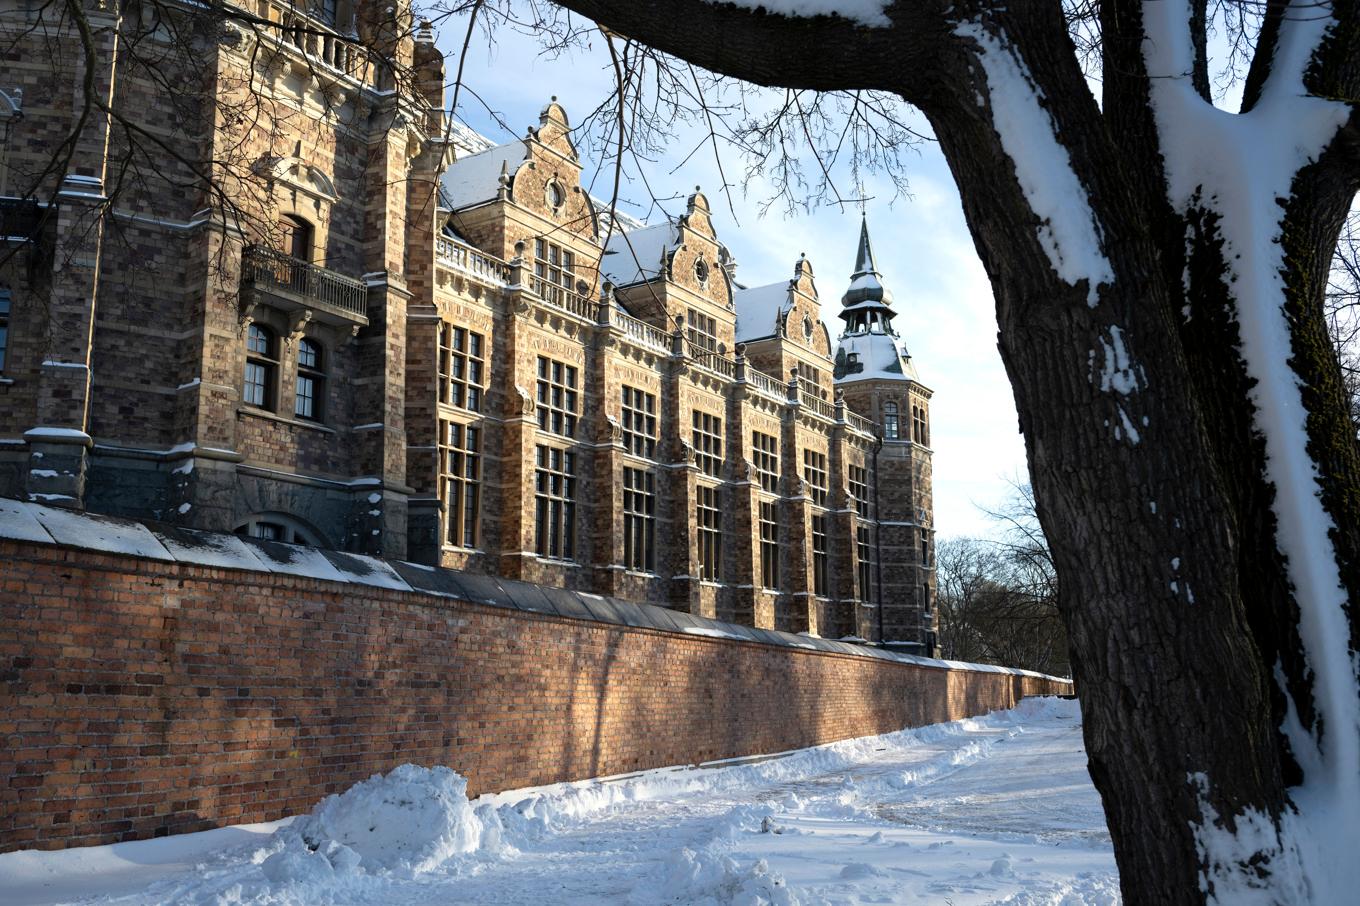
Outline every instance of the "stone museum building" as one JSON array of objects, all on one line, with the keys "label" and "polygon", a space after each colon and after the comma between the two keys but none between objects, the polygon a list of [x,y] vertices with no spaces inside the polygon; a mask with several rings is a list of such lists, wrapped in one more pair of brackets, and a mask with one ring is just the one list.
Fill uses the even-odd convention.
[{"label": "stone museum building", "polygon": [[172,524],[401,559],[653,603],[750,625],[933,651],[934,572],[929,390],[919,379],[863,223],[854,262],[821,262],[840,334],[828,332],[812,261],[803,256],[774,282],[748,286],[723,242],[704,193],[695,190],[680,216],[644,225],[610,212],[586,190],[567,112],[553,99],[521,138],[497,146],[448,119],[445,63],[428,26],[412,27],[403,4],[240,0],[245,16],[203,27],[200,7],[159,6],[155,23],[137,4],[84,3],[94,55],[81,54],[75,25],[31,4],[0,0],[0,495]]}]

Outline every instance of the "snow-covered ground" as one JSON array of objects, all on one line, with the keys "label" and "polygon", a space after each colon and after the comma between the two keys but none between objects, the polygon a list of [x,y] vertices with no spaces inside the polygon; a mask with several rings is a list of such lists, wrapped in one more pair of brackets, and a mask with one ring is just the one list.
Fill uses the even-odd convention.
[{"label": "snow-covered ground", "polygon": [[1033,698],[1014,711],[824,746],[758,762],[648,772],[630,777],[522,790],[466,801],[463,780],[450,770],[404,767],[323,802],[310,816],[270,825],[225,829],[176,838],[52,853],[0,854],[0,902],[7,904],[269,904],[275,906],[338,904],[702,904],[708,906],[775,904],[1113,904],[1119,902],[1117,874],[1099,800],[1086,773],[1076,702]]}]

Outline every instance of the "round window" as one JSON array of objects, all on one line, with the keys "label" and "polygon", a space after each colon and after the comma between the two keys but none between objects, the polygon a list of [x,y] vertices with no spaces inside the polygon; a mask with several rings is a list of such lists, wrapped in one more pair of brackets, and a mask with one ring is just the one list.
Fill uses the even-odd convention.
[{"label": "round window", "polygon": [[561,185],[554,180],[547,185],[547,199],[550,206],[555,209],[561,207],[565,201],[565,193]]},{"label": "round window", "polygon": [[813,322],[809,317],[805,315],[802,325],[805,339],[809,341],[812,339],[814,331],[814,326]]},{"label": "round window", "polygon": [[709,267],[703,259],[699,257],[695,264],[695,273],[696,277],[701,284],[705,284],[709,276]]}]

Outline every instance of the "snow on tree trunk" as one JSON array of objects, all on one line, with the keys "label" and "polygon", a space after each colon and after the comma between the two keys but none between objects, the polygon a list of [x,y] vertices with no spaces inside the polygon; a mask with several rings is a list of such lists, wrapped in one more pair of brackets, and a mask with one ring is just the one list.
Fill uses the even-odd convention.
[{"label": "snow on tree trunk", "polygon": [[[1360,835],[1360,682],[1346,610],[1348,603],[1330,533],[1336,527],[1320,498],[1317,463],[1309,452],[1306,409],[1292,360],[1291,328],[1285,309],[1282,199],[1288,198],[1299,172],[1319,157],[1351,115],[1345,104],[1307,96],[1303,74],[1333,19],[1314,3],[1293,4],[1283,23],[1270,74],[1254,107],[1235,116],[1217,109],[1198,95],[1191,81],[1194,53],[1190,30],[1191,10],[1186,0],[1166,0],[1146,5],[1144,49],[1170,202],[1183,215],[1193,207],[1218,215],[1229,287],[1239,328],[1241,357],[1252,380],[1253,423],[1266,443],[1265,479],[1273,485],[1277,540],[1300,613],[1300,641],[1312,678],[1312,725],[1303,726],[1284,675],[1277,676],[1290,705],[1283,730],[1304,773],[1304,785],[1289,792],[1297,812],[1283,815],[1280,842],[1269,819],[1250,809],[1237,817],[1235,834],[1208,808],[1196,839],[1218,902],[1343,902],[1360,888],[1360,863],[1351,851]],[[1269,881],[1242,857],[1267,853],[1273,862]],[[1206,790],[1215,779],[1196,772],[1187,781]]]}]

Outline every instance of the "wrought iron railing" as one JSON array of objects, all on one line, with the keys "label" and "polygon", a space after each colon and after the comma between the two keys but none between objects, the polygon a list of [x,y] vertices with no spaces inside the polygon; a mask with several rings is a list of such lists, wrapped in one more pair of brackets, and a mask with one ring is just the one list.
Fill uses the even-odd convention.
[{"label": "wrought iron railing", "polygon": [[642,344],[668,353],[670,349],[669,338],[665,332],[625,313],[616,311],[612,315],[612,319],[624,332],[630,338]]},{"label": "wrought iron railing", "polygon": [[776,378],[747,365],[745,371],[745,379],[753,389],[781,402],[786,402],[788,398],[788,385]]},{"label": "wrought iron railing", "polygon": [[834,405],[806,388],[799,386],[799,399],[803,406],[829,419],[834,419]]},{"label": "wrought iron railing", "polygon": [[244,253],[242,280],[269,290],[290,293],[306,302],[319,303],[366,318],[368,290],[364,282],[300,260],[264,246],[248,246]]},{"label": "wrought iron railing", "polygon": [[695,362],[705,368],[735,381],[736,373],[736,362],[732,359],[726,357],[717,352],[700,351],[694,353]]},{"label": "wrought iron railing", "polygon": [[449,237],[441,236],[436,239],[436,264],[458,270],[489,282],[504,284],[509,281],[509,265],[502,260]]},{"label": "wrought iron railing", "polygon": [[0,199],[0,239],[30,239],[37,233],[44,209],[33,198],[16,198],[6,197]]},{"label": "wrought iron railing", "polygon": [[541,299],[551,305],[592,321],[596,318],[596,302],[581,295],[564,286],[554,283],[535,275],[530,277],[531,291]]}]

